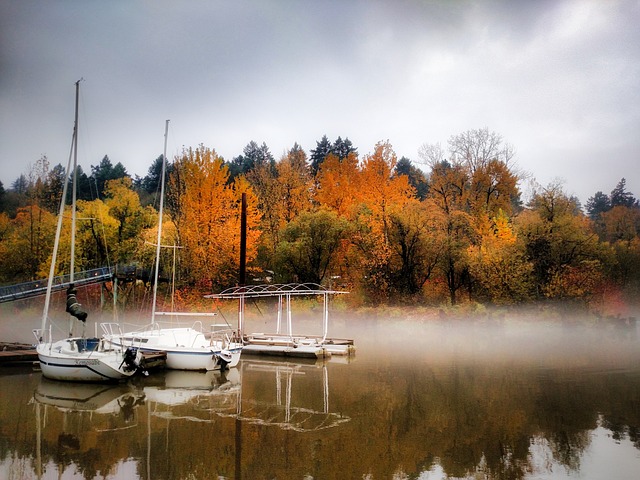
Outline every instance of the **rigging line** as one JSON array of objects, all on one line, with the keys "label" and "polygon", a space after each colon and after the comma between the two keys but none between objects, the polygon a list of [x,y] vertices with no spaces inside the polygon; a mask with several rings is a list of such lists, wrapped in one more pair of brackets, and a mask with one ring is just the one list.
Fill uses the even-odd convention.
[{"label": "rigging line", "polygon": [[224,314],[220,309],[220,306],[218,305],[217,304],[216,308],[223,319],[227,325],[227,326],[231,327],[231,325],[229,321],[227,319]]},{"label": "rigging line", "polygon": [[[107,263],[107,267],[111,268],[111,264],[110,260],[109,251],[107,240],[106,232],[103,215],[102,214],[102,209],[98,208],[99,212],[98,212],[100,217],[99,221],[100,221],[103,238]],[[98,189],[97,180],[96,178],[93,178],[96,188],[96,199],[101,201]]]}]

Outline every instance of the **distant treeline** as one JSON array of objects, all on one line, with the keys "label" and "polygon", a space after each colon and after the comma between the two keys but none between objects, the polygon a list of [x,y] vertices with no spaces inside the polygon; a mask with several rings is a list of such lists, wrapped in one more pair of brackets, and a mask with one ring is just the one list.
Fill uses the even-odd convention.
[{"label": "distant treeline", "polygon": [[[445,151],[440,145],[424,145],[419,152],[422,169],[406,158],[397,158],[390,144],[381,141],[370,154],[360,155],[348,138],[329,141],[325,135],[308,154],[296,144],[277,161],[266,146],[251,141],[240,155],[227,162],[205,145],[185,149],[167,164],[163,244],[180,246],[175,267],[173,249],[163,249],[161,269],[175,270],[184,298],[232,286],[238,282],[240,231],[240,198],[245,192],[249,204],[247,251],[248,276],[256,282],[311,282],[352,290],[351,301],[358,303],[405,302],[453,305],[462,302],[509,304],[541,300],[561,300],[605,311],[623,302],[634,302],[640,292],[640,206],[622,178],[608,195],[600,191],[591,196],[584,208],[557,183],[535,187],[525,204],[519,187],[525,176],[513,163],[513,150],[499,135],[484,128],[452,136]],[[152,267],[158,220],[158,196],[163,164],[162,155],[153,161],[146,176],[131,178],[122,164],[113,165],[107,156],[88,174],[77,168],[78,230],[76,241],[76,269],[86,269],[112,264]],[[47,277],[57,214],[64,184],[71,177],[60,164],[51,168],[45,156],[6,190],[0,185],[0,282],[7,284]],[[68,247],[70,236],[67,227],[61,241]],[[57,267],[62,273],[68,269],[68,259]]]}]

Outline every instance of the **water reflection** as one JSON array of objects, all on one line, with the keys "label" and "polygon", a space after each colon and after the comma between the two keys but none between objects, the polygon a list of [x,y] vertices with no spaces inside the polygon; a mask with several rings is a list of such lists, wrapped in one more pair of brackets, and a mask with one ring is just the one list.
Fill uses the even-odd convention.
[{"label": "water reflection", "polygon": [[307,362],[296,362],[277,360],[273,361],[252,359],[244,361],[242,365],[242,375],[246,382],[245,393],[234,416],[243,422],[265,426],[274,426],[286,430],[293,430],[299,432],[307,432],[335,427],[350,420],[348,416],[330,410],[329,382],[327,366],[323,361]]},{"label": "water reflection", "polygon": [[380,324],[369,322],[366,336],[356,337],[359,349],[355,359],[308,363],[246,357],[235,370],[205,373],[168,371],[120,386],[76,385],[48,381],[31,369],[4,371],[0,376],[0,478],[139,478],[143,479],[214,478],[258,479],[262,478],[473,479],[568,479],[633,478],[640,469],[640,344],[634,335],[621,336],[617,330],[573,329],[557,326],[467,324],[462,328],[449,325]]}]

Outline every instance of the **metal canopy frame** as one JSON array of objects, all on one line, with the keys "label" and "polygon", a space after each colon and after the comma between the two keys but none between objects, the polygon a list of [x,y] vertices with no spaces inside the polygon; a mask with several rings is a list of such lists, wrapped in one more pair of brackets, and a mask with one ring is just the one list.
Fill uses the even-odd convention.
[{"label": "metal canopy frame", "polygon": [[287,284],[269,284],[251,285],[231,287],[217,294],[213,294],[205,295],[205,298],[224,299],[269,297],[291,295],[308,295],[341,294],[347,294],[347,291],[330,290],[318,284],[312,283],[291,283]]},{"label": "metal canopy frame", "polygon": [[241,335],[244,335],[244,325],[245,303],[246,299],[278,297],[278,310],[276,334],[281,335],[283,313],[286,309],[288,335],[293,338],[292,323],[291,296],[323,296],[323,332],[322,343],[326,340],[328,333],[328,295],[348,294],[348,291],[331,290],[314,283],[291,283],[287,284],[269,284],[251,285],[231,287],[217,294],[205,295],[205,298],[218,299],[239,299],[238,326]]}]

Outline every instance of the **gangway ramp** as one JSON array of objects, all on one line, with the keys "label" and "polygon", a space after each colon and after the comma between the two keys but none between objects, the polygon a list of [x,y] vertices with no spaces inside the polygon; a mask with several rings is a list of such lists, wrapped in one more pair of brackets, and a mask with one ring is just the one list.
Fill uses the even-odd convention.
[{"label": "gangway ramp", "polygon": [[[34,281],[0,287],[0,303],[24,299],[38,296],[46,294],[48,279]],[[94,269],[75,273],[73,285],[78,286],[82,286],[111,281],[114,273],[114,268],[110,267],[102,267]],[[54,276],[52,287],[52,292],[54,292],[67,289],[71,283],[70,279],[70,275]]]}]

